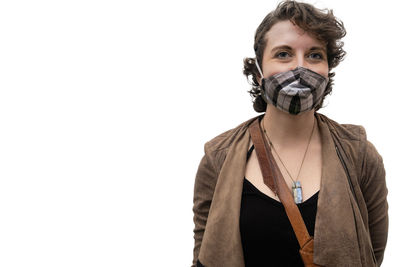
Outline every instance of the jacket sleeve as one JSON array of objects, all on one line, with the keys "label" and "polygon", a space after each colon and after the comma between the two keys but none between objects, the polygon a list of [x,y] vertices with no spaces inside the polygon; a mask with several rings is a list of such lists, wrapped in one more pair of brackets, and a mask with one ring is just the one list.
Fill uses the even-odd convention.
[{"label": "jacket sleeve", "polygon": [[387,240],[388,230],[388,209],[387,196],[388,192],[385,179],[385,171],[382,158],[371,142],[366,141],[366,147],[362,164],[362,177],[360,186],[368,209],[368,220],[370,236],[376,260],[377,260],[377,266],[380,266],[383,260]]},{"label": "jacket sleeve", "polygon": [[201,160],[196,174],[194,186],[193,205],[193,210],[194,216],[193,218],[195,227],[194,228],[194,239],[193,260],[192,267],[196,266],[203,237],[204,231],[206,226],[209,210],[211,203],[217,178],[217,173],[215,170],[214,162],[209,152],[206,151],[207,143],[204,147],[205,153]]}]

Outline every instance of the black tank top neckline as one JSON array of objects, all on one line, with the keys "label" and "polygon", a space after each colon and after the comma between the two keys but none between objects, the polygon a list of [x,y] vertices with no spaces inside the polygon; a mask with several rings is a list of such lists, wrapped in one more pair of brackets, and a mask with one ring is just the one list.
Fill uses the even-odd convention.
[{"label": "black tank top neckline", "polygon": [[[304,266],[299,253],[299,245],[282,203],[270,197],[262,192],[256,187],[244,176],[239,225],[243,251],[244,258],[246,267],[270,266],[291,267]],[[315,222],[319,192],[318,190],[314,195],[298,205],[299,209],[310,235],[314,235]],[[254,148],[254,144],[249,150],[247,154],[247,159],[249,158]]]}]

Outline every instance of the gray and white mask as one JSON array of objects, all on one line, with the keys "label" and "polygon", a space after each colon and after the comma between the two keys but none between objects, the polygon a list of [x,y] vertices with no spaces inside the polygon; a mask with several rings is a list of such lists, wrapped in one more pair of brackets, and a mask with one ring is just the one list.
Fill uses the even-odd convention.
[{"label": "gray and white mask", "polygon": [[[267,103],[272,105],[285,112],[295,115],[311,110],[321,103],[328,82],[327,78],[309,69],[302,67],[297,67],[294,69],[289,71],[278,73],[269,77],[262,79],[262,84],[261,89],[263,98]],[[264,76],[256,60],[256,65],[262,77]]]}]

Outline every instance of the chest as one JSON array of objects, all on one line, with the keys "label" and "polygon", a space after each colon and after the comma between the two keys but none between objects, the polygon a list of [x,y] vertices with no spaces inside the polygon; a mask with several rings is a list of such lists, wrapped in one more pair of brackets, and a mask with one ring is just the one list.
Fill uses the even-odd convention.
[{"label": "chest", "polygon": [[[289,149],[283,150],[278,154],[273,151],[274,158],[289,188],[291,188],[293,184],[293,180],[301,182],[303,194],[303,202],[320,190],[322,167],[322,157],[321,144],[318,139],[311,143],[306,155],[304,157],[304,150],[300,149]],[[250,155],[246,163],[245,175],[246,179],[252,183],[257,189],[272,198],[279,201],[279,199],[272,191],[269,187],[264,184],[260,166],[254,149]],[[253,142],[250,142],[249,150],[251,147]]]}]

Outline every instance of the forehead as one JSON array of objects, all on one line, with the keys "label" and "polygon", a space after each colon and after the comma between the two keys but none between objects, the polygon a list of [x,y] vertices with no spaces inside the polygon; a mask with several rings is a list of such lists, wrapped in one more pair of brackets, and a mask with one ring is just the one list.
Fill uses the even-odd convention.
[{"label": "forehead", "polygon": [[271,49],[277,46],[286,45],[296,49],[297,48],[304,48],[316,46],[320,46],[326,49],[326,46],[320,41],[299,27],[288,20],[282,21],[275,23],[271,28],[266,34],[265,38],[267,39],[267,43],[266,50]]}]

